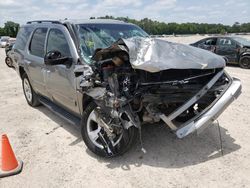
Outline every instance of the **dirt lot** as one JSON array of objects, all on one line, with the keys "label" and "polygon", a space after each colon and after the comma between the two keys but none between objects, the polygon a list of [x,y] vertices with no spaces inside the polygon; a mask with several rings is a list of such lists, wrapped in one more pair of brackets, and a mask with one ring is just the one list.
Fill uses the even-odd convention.
[{"label": "dirt lot", "polygon": [[[31,108],[27,105],[21,89],[21,81],[14,70],[7,68],[4,62],[4,50],[0,48],[0,134],[7,133],[18,158],[23,160],[24,164],[23,172],[16,176],[0,179],[0,188],[35,187],[111,187],[231,187],[250,187],[250,181],[250,111],[250,70],[244,70],[237,67],[226,67],[227,71],[232,75],[241,79],[243,86],[243,92],[239,99],[228,108],[219,119],[223,141],[224,157],[219,151],[220,147],[217,127],[212,126],[199,136],[193,135],[182,140],[178,139],[162,125],[150,125],[143,127],[143,139],[147,154],[141,154],[139,143],[123,156],[107,160],[99,158],[90,153],[82,141],[78,130],[50,112],[46,107]],[[187,43],[187,38],[171,38],[171,40]]]}]

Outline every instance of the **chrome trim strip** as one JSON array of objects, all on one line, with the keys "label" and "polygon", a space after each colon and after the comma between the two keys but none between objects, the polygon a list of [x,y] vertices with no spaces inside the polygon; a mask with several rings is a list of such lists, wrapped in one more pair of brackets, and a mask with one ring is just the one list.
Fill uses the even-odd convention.
[{"label": "chrome trim strip", "polygon": [[207,93],[207,92],[217,81],[222,75],[224,72],[224,70],[221,71],[214,76],[213,79],[210,80],[208,84],[207,84],[194,96],[183,105],[180,107],[175,111],[168,116],[169,119],[172,120],[174,119],[186,110],[193,104],[197,101],[203,96]]}]

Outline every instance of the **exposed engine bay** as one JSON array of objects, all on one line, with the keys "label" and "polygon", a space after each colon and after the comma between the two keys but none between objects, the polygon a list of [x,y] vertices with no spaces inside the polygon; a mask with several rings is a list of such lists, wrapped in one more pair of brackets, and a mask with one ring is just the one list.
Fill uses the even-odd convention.
[{"label": "exposed engine bay", "polygon": [[[98,106],[97,114],[100,118],[100,122],[105,130],[108,137],[112,138],[118,132],[122,129],[129,129],[132,125],[140,130],[143,123],[154,123],[162,121],[180,138],[182,138],[193,132],[195,121],[201,117],[205,113],[218,101],[233,81],[224,70],[225,65],[224,60],[219,59],[212,64],[205,64],[197,63],[197,55],[193,58],[195,66],[188,63],[185,64],[185,60],[183,57],[183,69],[178,59],[178,66],[173,65],[173,57],[168,59],[164,59],[166,53],[171,54],[171,51],[165,52],[161,49],[162,56],[158,51],[157,57],[163,57],[155,61],[155,58],[150,58],[149,53],[154,51],[153,45],[157,47],[156,43],[161,41],[156,41],[153,39],[148,39],[150,43],[145,47],[145,42],[138,44],[138,42],[120,40],[112,46],[106,49],[97,49],[93,57],[94,63],[85,68],[81,84],[82,91],[93,99]],[[136,51],[131,46],[132,43],[142,47]],[[164,67],[162,61],[171,61],[170,66]],[[215,120],[218,116],[212,116],[206,124]],[[148,63],[147,66],[141,63],[143,60]],[[208,54],[216,60],[217,56]],[[180,50],[178,53],[184,54]],[[137,59],[134,54],[138,54]],[[169,47],[164,41],[165,46]],[[179,58],[180,54],[175,56]],[[202,56],[207,54],[199,54]],[[187,48],[182,46],[182,49]],[[158,66],[154,65],[158,63]]]}]

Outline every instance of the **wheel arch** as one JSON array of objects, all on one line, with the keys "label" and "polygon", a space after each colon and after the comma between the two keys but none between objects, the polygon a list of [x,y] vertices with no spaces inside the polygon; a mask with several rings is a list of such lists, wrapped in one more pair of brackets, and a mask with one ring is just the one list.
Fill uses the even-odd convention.
[{"label": "wheel arch", "polygon": [[22,80],[23,75],[27,72],[23,69],[25,68],[21,66],[19,66],[19,70],[18,68],[19,72],[19,74]]},{"label": "wheel arch", "polygon": [[19,66],[18,71],[20,78],[23,79],[23,75],[26,74],[27,74],[28,80],[29,78],[30,83],[34,90],[33,84],[33,80],[30,78],[30,76],[23,66]]},{"label": "wheel arch", "polygon": [[241,59],[243,57],[249,56],[250,58],[250,52],[245,52],[241,54],[239,59]]},{"label": "wheel arch", "polygon": [[92,98],[88,95],[84,93],[83,92],[82,101],[82,112],[84,112],[86,108],[93,100],[93,98]]}]

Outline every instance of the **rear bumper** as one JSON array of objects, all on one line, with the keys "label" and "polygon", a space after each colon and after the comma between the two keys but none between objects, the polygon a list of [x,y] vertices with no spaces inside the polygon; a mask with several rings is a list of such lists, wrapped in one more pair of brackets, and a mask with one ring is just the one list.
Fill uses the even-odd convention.
[{"label": "rear bumper", "polygon": [[206,128],[213,123],[213,121],[217,119],[220,114],[241,94],[241,87],[242,89],[241,83],[239,79],[233,78],[231,85],[229,87],[216,103],[211,107],[203,114],[196,119],[181,128],[176,131],[176,134],[178,138],[182,138],[194,132],[200,133],[201,132]]}]

